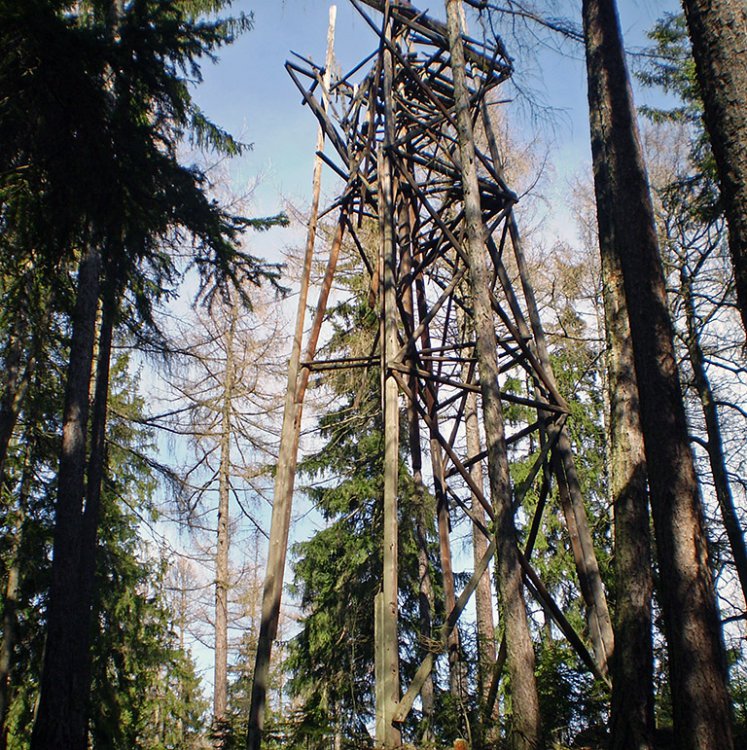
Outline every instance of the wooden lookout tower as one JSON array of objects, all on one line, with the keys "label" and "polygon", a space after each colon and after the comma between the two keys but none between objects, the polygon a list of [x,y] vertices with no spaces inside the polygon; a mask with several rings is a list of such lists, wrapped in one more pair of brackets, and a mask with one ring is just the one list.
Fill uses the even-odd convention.
[{"label": "wooden lookout tower", "polygon": [[[311,332],[304,332],[318,209],[313,208],[288,379],[247,747],[259,750],[271,649],[277,632],[304,395],[310,374],[348,367],[381,369],[384,438],[384,561],[376,607],[376,743],[385,749],[400,746],[400,727],[427,683],[438,652],[455,653],[456,624],[472,595],[490,597],[490,575],[493,571],[504,637],[494,650],[484,693],[488,714],[504,669],[511,675],[512,692],[521,690],[520,662],[532,658],[524,596],[532,596],[598,678],[607,681],[607,663],[612,651],[612,629],[566,426],[569,410],[554,377],[514,211],[517,198],[504,179],[500,149],[490,111],[500,99],[499,88],[512,73],[512,63],[499,39],[487,44],[468,37],[459,23],[457,3],[448,3],[448,24],[429,17],[408,3],[391,0],[349,0],[375,35],[371,52],[347,74],[332,77],[329,53],[325,67],[301,58],[285,66],[321,129],[317,148],[316,199],[322,161],[343,181],[345,187],[326,213],[337,218]],[[398,657],[398,473],[401,435],[406,435],[409,466],[418,490],[435,499],[446,617],[423,651],[421,664],[410,684],[401,684]],[[372,303],[379,314],[379,331],[368,356],[351,361],[318,359],[317,352],[343,237],[360,250],[360,267],[369,275]],[[532,552],[551,485],[555,484],[588,614],[584,635],[576,633],[532,566]],[[458,513],[471,520],[479,553],[470,581],[458,591],[452,569],[449,525]],[[511,483],[511,461],[534,457],[529,471],[521,483]],[[504,423],[506,405],[520,405],[527,419],[518,427]],[[372,224],[378,231],[378,253],[369,252]],[[537,500],[530,509],[523,502],[530,489]]]}]

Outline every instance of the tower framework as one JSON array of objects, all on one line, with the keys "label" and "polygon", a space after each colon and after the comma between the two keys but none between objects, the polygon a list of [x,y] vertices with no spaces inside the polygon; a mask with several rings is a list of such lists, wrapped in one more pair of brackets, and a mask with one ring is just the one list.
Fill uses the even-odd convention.
[{"label": "tower framework", "polygon": [[[525,588],[560,629],[593,675],[606,682],[613,633],[567,430],[568,406],[556,383],[514,211],[517,198],[506,183],[491,114],[500,87],[512,73],[512,63],[500,41],[481,42],[453,31],[404,2],[349,0],[376,36],[376,48],[348,73],[332,78],[330,68],[300,57],[285,66],[332,149],[326,154],[319,144],[317,156],[344,182],[344,189],[326,213],[338,215],[314,321],[303,349],[303,324],[316,223],[313,216],[288,382],[247,747],[259,749],[270,651],[276,635],[304,395],[310,374],[349,368],[380,367],[385,438],[384,473],[384,562],[381,591],[376,602],[376,743],[387,748],[399,746],[399,728],[429,678],[438,652],[457,659],[456,623],[495,559],[501,616],[519,611],[526,620],[521,588]],[[400,685],[397,639],[398,478],[400,434],[407,434],[410,467],[417,487],[435,496],[446,615],[410,685]],[[367,357],[323,359],[316,352],[344,236],[355,247],[370,284],[369,301],[379,313],[379,330]],[[532,567],[531,558],[553,480],[556,484],[588,616],[584,636],[575,631]],[[487,543],[467,585],[457,592],[452,569],[449,531],[452,514],[463,514]],[[484,698],[488,715],[506,659],[519,647],[508,624]],[[524,480],[512,486],[508,475],[512,460],[533,458]],[[507,406],[521,406],[523,421],[508,431],[503,416]],[[515,527],[519,512],[527,530],[520,550]],[[523,502],[531,488],[538,501],[530,511]],[[372,225],[378,234],[376,252],[370,252]],[[511,575],[517,575],[518,587],[509,586]]]}]

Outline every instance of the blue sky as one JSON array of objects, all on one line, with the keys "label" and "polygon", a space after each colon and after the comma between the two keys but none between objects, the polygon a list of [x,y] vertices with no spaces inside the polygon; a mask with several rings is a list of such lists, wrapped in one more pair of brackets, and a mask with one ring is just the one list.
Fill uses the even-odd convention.
[{"label": "blue sky", "polygon": [[[204,64],[204,82],[195,92],[196,99],[211,119],[253,146],[253,150],[232,164],[231,170],[236,192],[258,180],[252,211],[255,216],[279,212],[288,200],[304,212],[309,203],[317,121],[301,102],[301,97],[283,67],[293,50],[320,63],[324,60],[329,3],[324,0],[237,0],[234,10],[254,13],[254,29],[222,52],[218,65]],[[513,57],[523,87],[531,89],[543,105],[555,111],[552,117],[534,119],[521,107],[516,107],[510,122],[520,141],[540,139],[553,160],[551,180],[543,188],[546,192],[544,225],[548,242],[570,226],[566,196],[568,181],[589,163],[588,126],[582,49],[565,45],[564,55],[538,43],[514,48],[508,34],[503,37]],[[374,48],[375,38],[348,0],[337,0],[336,56],[340,67],[347,71]],[[621,0],[621,18],[627,45],[643,45],[646,31],[660,15],[677,8],[675,0]],[[250,246],[255,253],[278,261],[285,246],[303,244],[303,227],[288,228],[250,237]],[[327,170],[322,190],[328,200],[334,199],[339,184]],[[560,10],[576,21],[580,16],[578,1],[566,0]],[[199,646],[196,651],[208,683],[211,679],[209,654]],[[414,3],[422,9],[430,7],[433,15],[443,17],[443,0],[434,0],[430,3]],[[306,517],[292,529],[295,538],[303,537],[314,521]],[[307,511],[299,496],[296,503],[296,516]],[[475,36],[481,32],[473,25]]]},{"label": "blue sky", "polygon": [[[292,50],[321,63],[324,59],[329,3],[324,0],[236,0],[234,10],[254,13],[254,29],[222,52],[218,65],[204,65],[204,82],[196,91],[196,99],[214,121],[253,145],[253,150],[231,166],[236,190],[259,179],[254,195],[254,213],[261,216],[279,211],[287,199],[303,210],[309,200],[316,122],[307,108],[301,105],[300,97],[283,67]],[[551,117],[534,122],[524,107],[516,108],[515,131],[526,141],[538,134],[553,154],[555,180],[562,183],[589,160],[585,81],[580,47],[566,43],[562,55],[541,43],[528,44],[526,50],[516,46],[507,33],[503,36],[512,55],[523,87],[530,88],[542,103],[555,111]],[[337,0],[336,56],[342,69],[348,70],[373,48],[373,35],[348,0]],[[620,13],[626,44],[637,47],[645,42],[645,32],[662,13],[678,9],[675,0],[620,0]],[[257,253],[276,258],[282,246],[299,242],[299,232],[286,229],[250,240]],[[578,1],[557,3],[558,11],[575,21],[580,18]],[[435,16],[443,16],[443,0],[415,3]],[[328,172],[324,189],[328,198],[334,197],[337,185]],[[549,197],[565,192],[561,186],[555,191],[551,185]],[[637,92],[638,103],[651,94]],[[480,33],[473,23],[473,34]]]}]

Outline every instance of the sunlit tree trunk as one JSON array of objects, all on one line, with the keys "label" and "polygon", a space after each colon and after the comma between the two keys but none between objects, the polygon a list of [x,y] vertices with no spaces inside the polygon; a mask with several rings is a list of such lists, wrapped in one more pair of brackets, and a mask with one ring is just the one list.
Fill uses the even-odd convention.
[{"label": "sunlit tree trunk", "polygon": [[224,732],[227,715],[228,671],[228,596],[229,580],[229,503],[231,460],[232,402],[234,382],[234,349],[238,308],[234,305],[230,311],[229,326],[225,341],[225,352],[226,356],[223,389],[223,401],[221,419],[219,482],[219,499],[215,567],[215,650],[214,673],[213,714],[216,733],[216,749],[224,745]]},{"label": "sunlit tree trunk", "polygon": [[619,258],[627,302],[641,413],[661,580],[660,594],[667,635],[676,743],[683,750],[728,750],[733,747],[729,696],[726,689],[725,662],[713,583],[708,562],[702,505],[690,446],[682,393],[678,376],[673,336],[651,202],[630,89],[615,2],[611,0],[583,0],[583,10],[591,119],[591,135],[599,234]]},{"label": "sunlit tree trunk", "polygon": [[614,510],[614,551],[616,592],[615,625],[615,651],[612,661],[611,750],[648,750],[652,749],[654,724],[652,618],[651,607],[652,587],[650,524],[648,491],[644,449],[629,323],[621,269],[610,236],[600,237],[600,245],[605,323],[607,342],[607,384],[609,407],[609,488]]}]

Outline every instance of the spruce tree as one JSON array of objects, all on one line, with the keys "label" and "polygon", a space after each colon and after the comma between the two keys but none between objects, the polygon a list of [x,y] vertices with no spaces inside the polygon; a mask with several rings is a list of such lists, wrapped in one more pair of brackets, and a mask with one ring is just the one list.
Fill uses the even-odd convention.
[{"label": "spruce tree", "polygon": [[[88,628],[99,512],[111,342],[115,327],[127,321],[123,313],[135,312],[134,319],[152,323],[153,304],[179,280],[181,271],[172,252],[186,237],[192,246],[191,261],[202,279],[201,294],[208,303],[233,282],[256,282],[274,273],[239,248],[239,235],[248,225],[269,225],[225,213],[205,195],[203,174],[176,161],[177,146],[185,137],[228,154],[240,151],[240,145],[209,122],[192,101],[185,78],[199,78],[199,59],[212,53],[250,25],[250,18],[199,20],[189,9],[205,10],[198,4],[138,0],[125,4],[103,1],[79,4],[70,14],[62,3],[36,2],[29,13],[4,7],[2,47],[9,50],[9,63],[0,78],[5,90],[29,100],[27,112],[9,104],[0,115],[7,138],[3,155],[2,212],[20,239],[18,257],[45,250],[44,261],[53,271],[59,259],[79,267],[64,416],[45,668],[34,745],[39,748],[61,742],[83,748],[86,731],[85,687],[88,682]],[[37,94],[56,88],[60,56],[71,76],[62,84],[79,86],[62,104]],[[89,382],[96,338],[98,356],[90,456],[87,452]],[[83,143],[66,150],[58,132],[72,133]],[[75,187],[83,195],[68,196],[71,179],[78,171],[84,179]],[[98,305],[102,305],[102,326],[95,328]],[[73,611],[83,616],[82,628],[73,623]],[[27,126],[29,110],[38,116]]]},{"label": "spruce tree", "polygon": [[[303,609],[302,631],[291,641],[286,667],[293,675],[288,686],[303,706],[295,721],[294,739],[303,747],[325,747],[370,742],[367,726],[375,714],[374,673],[374,597],[381,587],[383,506],[383,429],[378,368],[335,373],[324,382],[335,407],[321,415],[319,427],[324,446],[301,462],[301,469],[313,482],[306,493],[326,524],[310,540],[294,545],[294,588]],[[402,455],[399,474],[400,612],[400,662],[405,673],[413,671],[424,650],[419,638],[418,548],[415,539],[415,521],[424,509],[415,507],[418,497],[423,501]],[[364,301],[368,291],[361,278],[353,276],[351,298],[335,306],[330,318],[334,332],[325,350],[332,356],[357,356],[369,350],[376,326],[376,314]],[[430,727],[434,734],[451,740],[456,726]],[[405,731],[420,733],[412,724]],[[400,446],[408,445],[403,435]]]}]

